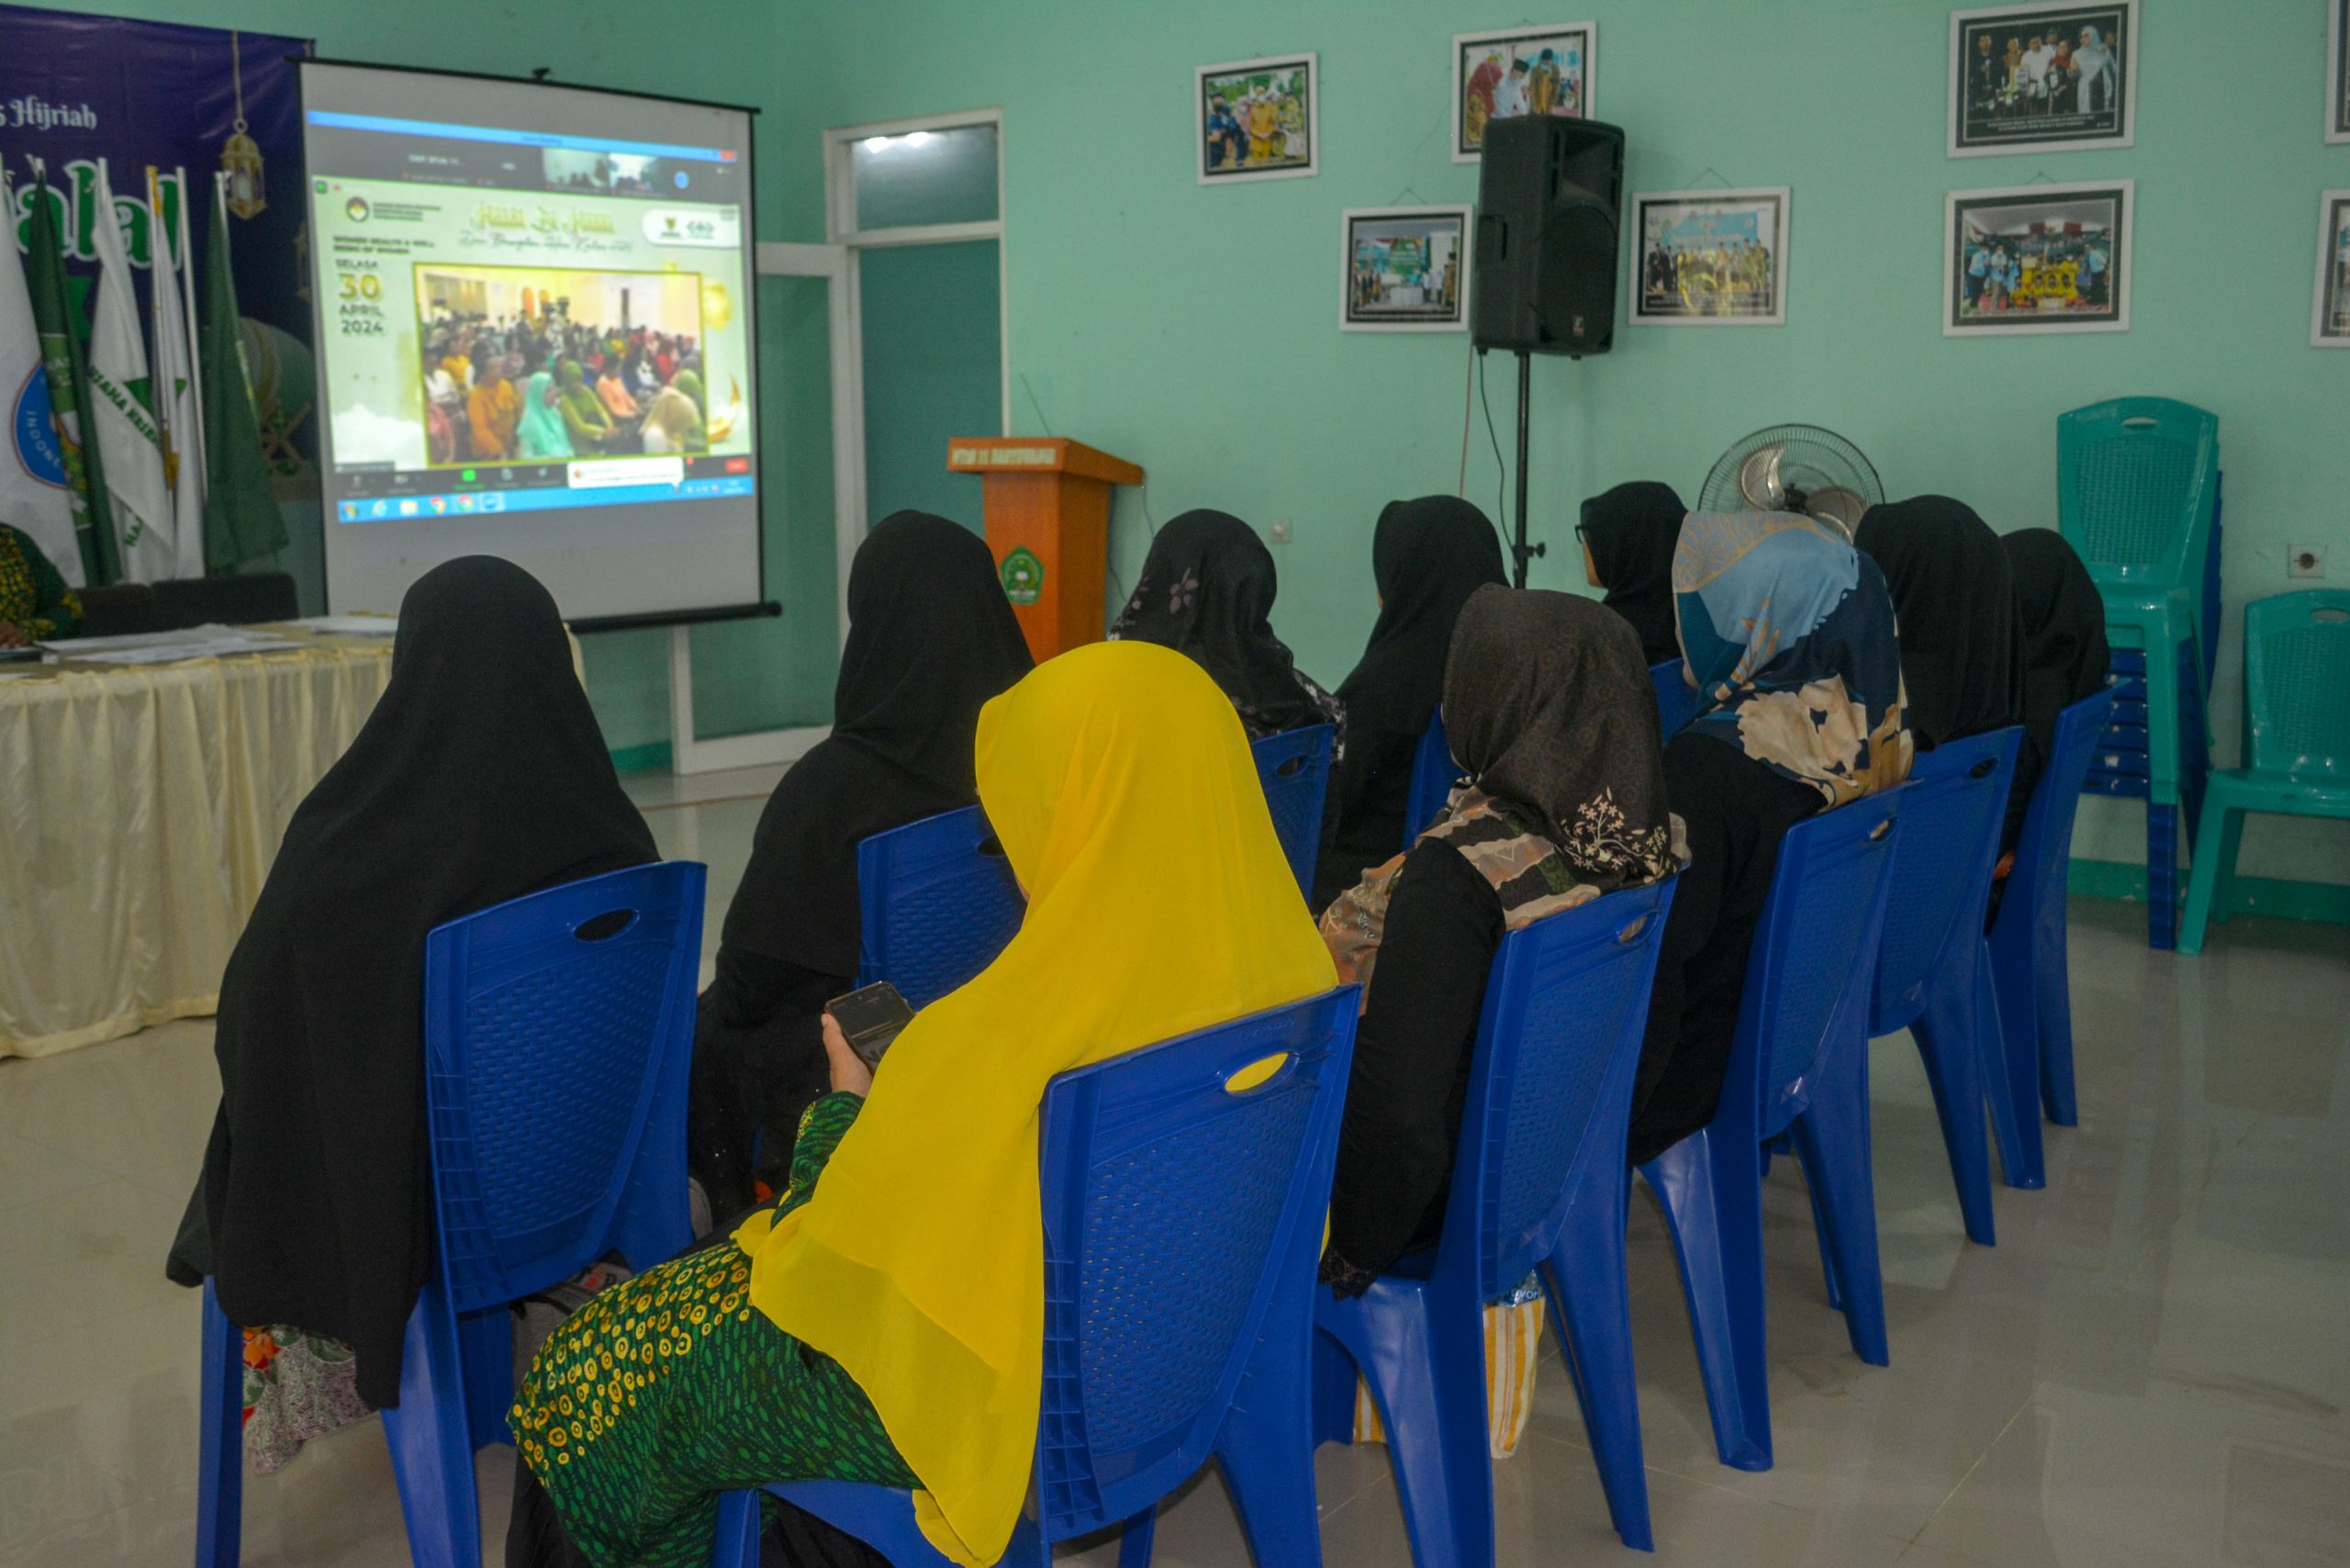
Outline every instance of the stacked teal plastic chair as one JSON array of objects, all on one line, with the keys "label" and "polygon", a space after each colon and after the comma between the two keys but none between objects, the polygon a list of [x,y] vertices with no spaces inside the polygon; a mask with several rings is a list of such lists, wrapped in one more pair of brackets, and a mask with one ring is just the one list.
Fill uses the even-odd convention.
[{"label": "stacked teal plastic chair", "polygon": [[[692,1241],[685,1158],[685,1114],[707,869],[698,863],[672,862],[624,869],[528,895],[438,926],[427,936],[423,1049],[435,1226],[433,1265],[406,1327],[398,1407],[382,1412],[412,1557],[419,1568],[480,1568],[475,1452],[510,1439],[511,1303],[559,1282],[614,1250],[641,1271],[679,1253]],[[204,1291],[197,1568],[233,1568],[239,1558],[242,1344],[207,1280]]]},{"label": "stacked teal plastic chair", "polygon": [[2209,756],[2205,711],[2211,651],[2216,647],[2220,480],[2217,417],[2186,403],[2161,398],[2123,398],[2074,410],[2057,421],[2060,531],[2079,554],[2103,595],[2119,700],[2087,785],[2094,792],[2147,799],[2149,944],[2166,949],[2175,942],[2179,903],[2177,846],[2181,825],[2192,830]]},{"label": "stacked teal plastic chair", "polygon": [[1753,938],[1731,1056],[1714,1120],[1639,1168],[1663,1204],[1681,1272],[1720,1462],[1737,1469],[1765,1471],[1773,1463],[1766,1346],[1762,1179],[1765,1146],[1785,1137],[1801,1162],[1813,1199],[1831,1305],[1845,1315],[1852,1349],[1868,1364],[1886,1365],[1888,1352],[1874,1202],[1865,1027],[1874,985],[1905,785],[1820,813],[1793,826],[1781,842],[1771,893]]},{"label": "stacked teal plastic chair", "polygon": [[[1124,1525],[1121,1564],[1148,1563],[1157,1504],[1214,1456],[1239,1508],[1245,1531],[1261,1568],[1318,1568],[1321,1562],[1311,1438],[1310,1343],[1316,1275],[1360,990],[1348,987],[1059,1075],[1047,1088],[1041,1110],[1039,1166],[1045,1258],[1043,1378],[1031,1504],[1001,1562],[1026,1568],[1049,1568],[1054,1542]],[[774,1484],[776,1494],[873,1546],[899,1568],[946,1568],[948,1562],[921,1534],[908,1490],[827,1481]],[[744,1568],[758,1562],[756,1492],[722,1497],[712,1568]],[[1242,1071],[1270,1058],[1284,1058],[1270,1078],[1252,1082]]]},{"label": "stacked teal plastic chair", "polygon": [[1649,998],[1673,888],[1669,882],[1625,890],[1531,924],[1504,938],[1487,980],[1441,1240],[1434,1251],[1405,1259],[1354,1300],[1320,1293],[1316,1300],[1315,1437],[1350,1442],[1359,1369],[1380,1411],[1415,1560],[1422,1568],[1491,1568],[1495,1551],[1483,1310],[1539,1271],[1579,1397],[1614,1524],[1628,1547],[1651,1549],[1628,1313],[1625,1228],[1629,1178],[1623,1154]]},{"label": "stacked teal plastic chair", "polygon": [[2245,812],[2350,819],[2350,589],[2298,591],[2255,601],[2245,609],[2244,686],[2244,767],[2213,774],[2203,802],[2199,845],[2177,949],[2186,955],[2199,953],[2210,918],[2224,919]]}]

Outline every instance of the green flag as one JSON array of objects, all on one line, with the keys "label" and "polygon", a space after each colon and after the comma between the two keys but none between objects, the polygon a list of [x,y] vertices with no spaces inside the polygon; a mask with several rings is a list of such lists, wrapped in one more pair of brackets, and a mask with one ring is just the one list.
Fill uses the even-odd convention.
[{"label": "green flag", "polygon": [[217,191],[209,207],[207,270],[199,328],[207,491],[204,507],[205,557],[209,573],[218,576],[276,553],[288,542],[283,515],[272,497],[246,366],[223,207]]},{"label": "green flag", "polygon": [[57,213],[44,171],[39,171],[30,207],[27,281],[51,398],[52,412],[63,449],[73,521],[87,583],[94,586],[113,583],[120,578],[119,558],[103,474],[95,442],[88,440],[81,413],[90,400],[84,347],[68,295]]}]

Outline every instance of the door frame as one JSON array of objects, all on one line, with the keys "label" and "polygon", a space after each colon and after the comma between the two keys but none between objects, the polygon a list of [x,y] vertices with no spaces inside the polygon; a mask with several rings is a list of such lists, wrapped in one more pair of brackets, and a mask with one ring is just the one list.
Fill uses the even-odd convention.
[{"label": "door frame", "polygon": [[[833,440],[835,553],[843,566],[836,575],[837,622],[844,640],[846,633],[846,564],[862,534],[866,511],[861,360],[851,295],[855,270],[845,246],[762,242],[754,247],[755,276],[814,277],[827,281]],[[830,734],[830,725],[793,726],[703,740],[695,736],[690,626],[670,627],[668,655],[672,774],[681,776],[793,761]]]}]

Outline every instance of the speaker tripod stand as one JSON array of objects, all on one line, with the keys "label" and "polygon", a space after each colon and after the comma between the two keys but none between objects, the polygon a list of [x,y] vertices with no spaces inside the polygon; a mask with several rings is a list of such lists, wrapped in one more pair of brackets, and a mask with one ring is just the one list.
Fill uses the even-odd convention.
[{"label": "speaker tripod stand", "polygon": [[1547,554],[1547,543],[1528,543],[1528,459],[1530,420],[1530,369],[1532,358],[1530,352],[1519,349],[1516,354],[1517,364],[1517,398],[1516,454],[1515,541],[1512,547],[1514,561],[1514,587],[1526,588],[1530,560]]}]

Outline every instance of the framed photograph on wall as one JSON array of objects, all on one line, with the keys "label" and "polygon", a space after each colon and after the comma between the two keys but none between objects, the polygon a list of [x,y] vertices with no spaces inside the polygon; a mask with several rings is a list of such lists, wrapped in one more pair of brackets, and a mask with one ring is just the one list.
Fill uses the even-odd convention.
[{"label": "framed photograph on wall", "polygon": [[1318,168],[1318,100],[1317,55],[1310,52],[1201,67],[1195,73],[1198,180],[1202,185],[1315,174]]},{"label": "framed photograph on wall", "polygon": [[2311,342],[2313,347],[2350,348],[2350,188],[2325,191],[2321,197],[2319,243]]},{"label": "framed photograph on wall", "polygon": [[2350,141],[2350,0],[2328,0],[2329,29],[2325,140],[2332,142]]},{"label": "framed photograph on wall", "polygon": [[1943,330],[1946,336],[2128,330],[2133,180],[1953,191],[1947,196],[1943,269]]},{"label": "framed photograph on wall", "polygon": [[1465,330],[1472,209],[1463,204],[1349,209],[1343,214],[1344,262],[1341,327],[1350,330],[1447,331]]},{"label": "framed photograph on wall", "polygon": [[2138,28],[2138,0],[2108,0],[2102,4],[2007,6],[1954,11],[1951,16],[1947,150],[1950,157],[2123,147],[2133,145]]},{"label": "framed photograph on wall", "polygon": [[1632,245],[1629,323],[1633,325],[1783,325],[1785,320],[1785,271],[1789,187],[1639,193],[1632,196]]},{"label": "framed photograph on wall", "polygon": [[1579,22],[1546,27],[1529,26],[1455,35],[1452,40],[1452,160],[1468,162],[1480,157],[1485,126],[1492,120],[1537,114],[1584,118],[1593,116],[1596,23]]}]

